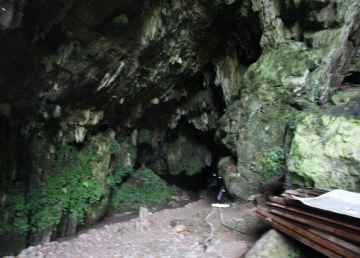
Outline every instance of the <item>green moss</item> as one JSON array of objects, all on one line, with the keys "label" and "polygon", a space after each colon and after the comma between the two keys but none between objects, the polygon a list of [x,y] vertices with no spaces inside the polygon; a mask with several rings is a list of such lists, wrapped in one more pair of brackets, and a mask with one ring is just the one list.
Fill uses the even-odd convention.
[{"label": "green moss", "polygon": [[[7,200],[2,211],[8,214],[7,216],[13,221],[9,223],[12,231],[24,234],[29,231],[33,233],[49,227],[56,226],[60,221],[61,213],[69,213],[71,217],[83,221],[85,215],[85,211],[91,205],[99,202],[104,190],[101,186],[102,180],[93,176],[93,170],[92,163],[98,161],[101,157],[97,151],[97,146],[90,144],[84,147],[82,154],[71,144],[72,137],[67,136],[63,144],[58,144],[50,154],[45,149],[43,152],[43,158],[41,166],[42,170],[38,178],[32,178],[28,189],[10,189],[2,195],[7,195]],[[2,231],[11,229],[3,226]]]},{"label": "green moss", "polygon": [[185,171],[187,175],[191,176],[196,174],[197,173],[201,172],[203,165],[200,159],[199,158],[195,158],[191,160],[190,163],[186,164],[181,168],[178,171],[179,174],[181,171]]},{"label": "green moss", "polygon": [[201,172],[201,171],[203,167],[204,166],[199,157],[186,157],[186,160],[188,161],[182,161],[178,164],[176,166],[172,166],[173,168],[174,169],[170,170],[170,174],[174,175],[178,175],[179,173],[184,172],[188,175],[191,176],[196,174],[197,173]]},{"label": "green moss", "polygon": [[359,158],[356,154],[359,147],[359,143],[353,139],[357,139],[359,130],[359,120],[340,116],[338,117],[319,112],[314,112],[310,113],[304,113],[297,117],[298,121],[294,128],[294,136],[292,140],[289,158],[287,161],[289,171],[298,174],[293,176],[292,182],[301,186],[313,186],[319,188],[328,190],[337,189],[342,189],[357,192],[359,191],[359,169],[360,165]]},{"label": "green moss", "polygon": [[111,21],[111,25],[115,27],[125,27],[129,22],[129,21],[126,15],[124,14],[122,14],[116,17]]},{"label": "green moss", "polygon": [[165,201],[171,197],[170,190],[166,183],[157,175],[153,171],[149,169],[138,170],[133,176],[134,180],[135,181],[130,184],[123,186],[116,191],[112,199],[111,204],[112,207],[118,207],[119,203],[130,204],[143,201],[157,203]]},{"label": "green moss", "polygon": [[149,142],[150,140],[150,131],[146,129],[141,129],[138,133],[138,135],[140,139],[141,142]]}]

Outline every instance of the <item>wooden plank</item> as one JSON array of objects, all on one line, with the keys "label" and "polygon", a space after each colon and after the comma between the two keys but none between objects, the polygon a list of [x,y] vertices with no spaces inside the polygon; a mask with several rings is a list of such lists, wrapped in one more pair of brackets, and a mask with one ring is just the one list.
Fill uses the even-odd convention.
[{"label": "wooden plank", "polygon": [[276,196],[272,196],[271,198],[270,196],[270,200],[276,203],[285,205],[290,206],[288,205],[299,207],[304,209],[307,210],[319,211],[323,213],[327,213],[334,214],[331,212],[325,211],[309,206],[308,206],[297,200],[291,197],[292,198]]},{"label": "wooden plank", "polygon": [[313,191],[318,192],[323,194],[329,192],[329,191],[321,189],[319,189],[312,187],[306,187],[308,188],[305,188]]},{"label": "wooden plank", "polygon": [[317,235],[297,226],[285,220],[273,215],[259,209],[257,209],[256,212],[264,216],[269,218],[273,221],[287,228],[308,239],[334,252],[347,258],[357,258],[360,257],[347,249],[337,245],[328,240],[318,236]]},{"label": "wooden plank", "polygon": [[292,222],[296,225],[305,229],[330,241],[352,251],[353,252],[358,254],[360,258],[360,247],[343,240],[334,236],[315,229],[310,227],[309,225]]},{"label": "wooden plank", "polygon": [[296,191],[301,193],[309,195],[311,197],[316,197],[321,195],[325,193],[322,192],[314,191],[310,189],[305,189],[307,190],[301,189],[297,189]]},{"label": "wooden plank", "polygon": [[333,219],[323,216],[319,215],[294,207],[292,207],[277,203],[272,203],[268,202],[267,204],[273,207],[275,207],[290,211],[304,215],[315,218],[332,223],[354,230],[359,231],[359,235],[360,233],[360,227],[347,223]]},{"label": "wooden plank", "polygon": [[301,197],[306,197],[306,194],[301,193],[295,190],[286,190],[284,193],[284,194],[293,195]]},{"label": "wooden plank", "polygon": [[285,198],[283,197],[276,196],[272,196],[268,198],[273,202],[280,204],[285,204]]},{"label": "wooden plank", "polygon": [[266,215],[263,215],[259,213],[255,210],[258,213],[255,213],[258,218],[259,218],[265,223],[286,234],[291,237],[321,253],[331,258],[341,258],[343,257],[318,244],[300,235],[293,231],[270,219],[268,219]]},{"label": "wooden plank", "polygon": [[309,218],[303,217],[293,214],[275,209],[272,209],[270,212],[302,223],[307,224],[313,227],[341,236],[351,239],[360,243],[360,231],[359,233],[351,232],[343,228],[340,228],[334,225],[327,224],[322,222],[313,220]]}]

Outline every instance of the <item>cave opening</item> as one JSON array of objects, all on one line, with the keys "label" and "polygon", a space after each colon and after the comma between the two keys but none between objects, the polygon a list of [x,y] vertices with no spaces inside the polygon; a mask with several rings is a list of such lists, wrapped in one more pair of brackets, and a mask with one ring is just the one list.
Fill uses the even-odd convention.
[{"label": "cave opening", "polygon": [[205,166],[198,172],[194,174],[190,174],[185,170],[176,175],[172,175],[171,172],[161,176],[169,185],[174,185],[182,189],[192,191],[201,191],[209,188],[209,180],[214,174],[218,176],[217,166],[219,158],[221,152],[218,145],[215,141],[215,130],[210,130],[205,132],[199,130],[195,128],[193,124],[187,123],[186,119],[181,119],[180,124],[185,127],[188,134],[195,145],[201,145],[205,146],[211,157],[211,162]]},{"label": "cave opening", "polygon": [[211,176],[212,172],[212,168],[210,167],[206,167],[201,170],[203,171],[191,176],[187,175],[185,171],[183,171],[177,175],[168,175],[162,176],[162,180],[163,179],[170,185],[174,185],[182,189],[192,191],[198,191],[203,190],[208,188],[208,178]]},{"label": "cave opening", "polygon": [[351,73],[346,76],[345,77],[343,83],[346,84],[344,83],[353,84],[360,84],[360,72],[355,72]]}]

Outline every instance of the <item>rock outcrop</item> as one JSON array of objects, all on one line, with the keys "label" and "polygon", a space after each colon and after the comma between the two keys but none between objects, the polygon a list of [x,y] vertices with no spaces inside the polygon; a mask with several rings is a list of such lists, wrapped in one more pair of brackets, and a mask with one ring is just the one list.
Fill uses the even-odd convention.
[{"label": "rock outcrop", "polygon": [[[359,29],[359,3],[352,1],[264,1],[252,1],[253,11],[258,11],[263,30],[261,41],[263,53],[260,58],[247,69],[243,75],[239,89],[239,99],[229,104],[225,115],[221,118],[217,134],[222,144],[232,151],[233,156],[237,158],[237,171],[242,177],[234,177],[231,184],[236,184],[233,180],[237,180],[243,188],[257,187],[261,190],[261,181],[272,173],[272,167],[277,165],[275,160],[282,163],[281,159],[273,159],[277,155],[274,150],[280,147],[284,149],[285,154],[292,156],[286,160],[291,163],[288,168],[284,162],[284,170],[296,173],[300,179],[318,187],[323,187],[327,189],[339,187],[350,190],[357,190],[356,175],[347,177],[351,184],[324,184],[310,178],[317,177],[312,173],[321,174],[323,178],[333,177],[329,170],[307,171],[308,167],[300,169],[301,164],[310,164],[312,158],[297,156],[297,136],[291,142],[294,116],[312,110],[319,113],[331,109],[331,105],[343,106],[352,98],[356,97],[359,91],[358,77]],[[347,163],[344,174],[349,174],[358,165],[358,161]],[[357,123],[357,118],[353,119],[345,115],[340,120],[350,124]],[[329,160],[320,158],[318,166],[325,161],[327,167]],[[344,163],[337,158],[331,159],[333,163]],[[306,147],[299,143],[303,150],[314,147],[309,145]],[[352,143],[348,142],[344,147],[352,149]],[[291,181],[287,175],[287,184],[292,185]],[[242,186],[247,181],[248,186]]]},{"label": "rock outcrop", "polygon": [[296,242],[290,239],[280,232],[274,229],[271,229],[262,235],[252,248],[244,255],[244,258],[285,258],[292,257],[292,255],[298,255],[293,257],[297,257],[300,256],[299,250],[297,246],[296,247]]}]

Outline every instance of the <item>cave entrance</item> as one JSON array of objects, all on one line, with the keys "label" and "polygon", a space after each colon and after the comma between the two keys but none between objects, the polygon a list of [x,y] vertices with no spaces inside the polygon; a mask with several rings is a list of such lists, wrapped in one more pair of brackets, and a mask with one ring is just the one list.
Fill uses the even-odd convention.
[{"label": "cave entrance", "polygon": [[212,174],[213,168],[209,167],[206,167],[201,170],[203,171],[191,176],[187,175],[185,171],[182,171],[180,174],[176,175],[170,175],[162,176],[163,179],[170,185],[174,185],[185,190],[196,191],[208,189],[208,180],[209,178]]},{"label": "cave entrance", "polygon": [[180,124],[179,128],[181,128],[187,132],[188,139],[187,137],[188,142],[192,142],[194,145],[194,149],[197,146],[205,146],[204,151],[209,152],[211,159],[211,163],[204,167],[198,172],[192,175],[187,174],[185,170],[176,175],[169,173],[165,175],[162,175],[162,179],[166,181],[170,185],[174,185],[182,189],[190,191],[199,191],[209,189],[209,180],[213,174],[217,174],[217,166],[219,158],[220,152],[217,144],[214,139],[215,139],[215,130],[212,130],[205,132],[198,130],[191,124],[188,124],[185,119],[181,119],[179,123]]}]

